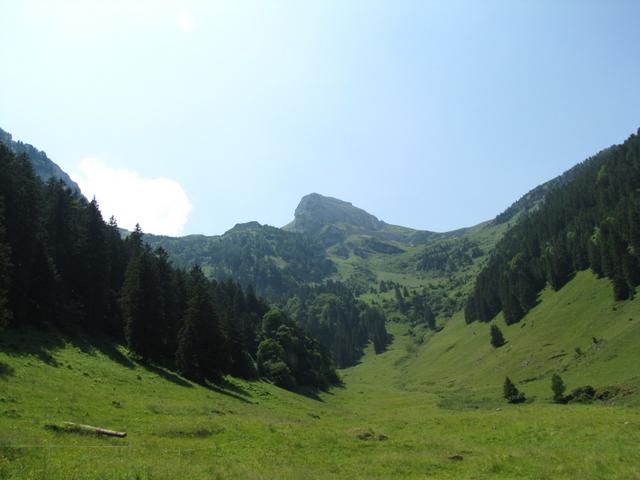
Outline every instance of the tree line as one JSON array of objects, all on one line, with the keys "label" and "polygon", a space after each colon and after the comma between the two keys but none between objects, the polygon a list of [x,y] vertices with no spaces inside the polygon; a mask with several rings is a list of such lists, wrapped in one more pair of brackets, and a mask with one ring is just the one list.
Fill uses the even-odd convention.
[{"label": "tree line", "polygon": [[174,268],[163,248],[153,249],[145,243],[139,226],[124,240],[114,218],[105,223],[96,200],[89,201],[59,181],[42,182],[35,174],[26,156],[16,155],[0,142],[0,324],[14,327],[52,325],[66,332],[82,331],[91,335],[105,335],[126,343],[131,353],[142,360],[163,364],[196,381],[214,380],[227,373],[246,378],[266,377],[289,389],[302,385],[323,389],[339,381],[330,355],[319,343],[308,336],[279,310],[272,308],[249,287],[244,288],[234,280],[210,281],[196,264],[188,270]]},{"label": "tree line", "polygon": [[589,268],[598,276],[608,278],[611,282],[614,300],[624,300],[634,295],[635,289],[640,283],[640,155],[640,137],[632,134],[623,144],[606,149],[571,170],[571,181],[549,192],[540,207],[522,217],[498,243],[487,264],[478,275],[473,291],[466,303],[465,316],[467,321],[489,321],[502,310],[507,324],[512,324],[520,320],[537,302],[538,293],[548,284],[556,291],[571,279],[575,272]]}]

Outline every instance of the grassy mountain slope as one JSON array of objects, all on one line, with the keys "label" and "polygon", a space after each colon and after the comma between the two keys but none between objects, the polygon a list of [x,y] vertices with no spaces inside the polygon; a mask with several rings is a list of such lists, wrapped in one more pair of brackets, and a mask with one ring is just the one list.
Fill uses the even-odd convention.
[{"label": "grassy mountain slope", "polygon": [[501,328],[507,341],[506,345],[495,350],[489,343],[490,324],[465,324],[463,316],[459,313],[437,335],[430,337],[407,366],[406,379],[408,384],[431,391],[435,385],[441,394],[472,404],[499,398],[504,377],[509,376],[532,398],[544,402],[549,400],[551,375],[559,372],[570,389],[589,384],[595,387],[617,386],[629,396],[621,394],[614,402],[640,405],[640,373],[637,368],[640,355],[637,348],[640,343],[640,299],[614,303],[610,293],[610,281],[597,278],[589,271],[577,273],[575,278],[558,292],[548,289],[543,292],[539,304],[519,323],[507,327],[501,315],[495,321]]},{"label": "grassy mountain slope", "polygon": [[326,257],[324,250],[318,242],[306,236],[255,222],[239,224],[221,236],[192,235],[178,238],[152,235],[145,235],[144,240],[153,247],[162,247],[168,252],[175,266],[187,268],[194,264],[200,264],[208,277],[219,279],[232,278],[246,287],[253,286],[257,292],[270,300],[285,303],[291,293],[301,284],[320,282],[334,273],[335,267]]},{"label": "grassy mountain slope", "polygon": [[[165,371],[141,366],[107,344],[91,347],[78,338],[59,339],[50,333],[34,331],[11,332],[3,337],[0,358],[0,478],[94,479],[245,478],[442,478],[509,479],[514,478],[573,479],[637,478],[640,464],[636,446],[640,440],[640,410],[628,406],[638,404],[638,378],[634,376],[640,330],[640,300],[615,305],[609,300],[606,282],[583,273],[558,292],[545,292],[541,303],[520,324],[503,329],[509,343],[497,351],[491,350],[487,324],[466,325],[458,316],[437,334],[412,331],[405,324],[391,324],[396,341],[384,354],[374,355],[370,348],[361,364],[341,372],[346,385],[316,398],[293,394],[262,382],[249,383],[230,379],[224,387],[204,388]],[[596,386],[616,384],[636,392],[603,405],[556,405],[550,403],[549,373],[566,367],[562,375],[570,387],[590,383]],[[128,431],[127,439],[109,439],[45,430],[44,423],[68,420]],[[501,382],[508,373],[535,402],[514,407],[500,399]],[[601,338],[600,348],[590,351],[590,336]],[[584,358],[573,359],[573,347],[582,346]],[[560,327],[557,318],[567,319]]]}]

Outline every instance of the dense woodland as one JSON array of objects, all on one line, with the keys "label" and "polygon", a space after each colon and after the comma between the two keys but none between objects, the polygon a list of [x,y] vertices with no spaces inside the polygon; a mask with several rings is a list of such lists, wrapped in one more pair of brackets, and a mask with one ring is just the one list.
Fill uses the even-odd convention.
[{"label": "dense woodland", "polygon": [[479,247],[477,242],[464,238],[456,239],[437,242],[432,245],[428,245],[420,255],[418,261],[418,269],[424,271],[436,271],[449,274],[457,271],[472,264],[474,259],[482,256],[484,252]]},{"label": "dense woodland", "polygon": [[301,287],[295,296],[290,299],[286,306],[286,311],[296,322],[328,348],[339,367],[354,365],[361,357],[364,346],[371,340],[377,353],[383,352],[391,338],[385,327],[386,318],[381,309],[366,304],[355,297],[352,289],[339,282],[328,281],[320,285]]},{"label": "dense woodland", "polygon": [[93,335],[106,335],[125,342],[132,354],[143,360],[165,365],[196,381],[214,380],[227,373],[248,378],[265,377],[284,387],[294,388],[300,385],[324,388],[338,381],[332,360],[324,348],[308,336],[278,309],[272,309],[256,295],[251,287],[244,288],[232,279],[220,282],[208,280],[198,265],[188,271],[173,268],[163,248],[152,249],[144,240],[139,227],[124,240],[114,219],[104,223],[96,200],[90,202],[60,182],[52,180],[46,184],[36,177],[26,155],[17,155],[0,143],[0,319],[5,326],[50,325],[67,332],[83,332]]},{"label": "dense woodland", "polygon": [[507,324],[518,322],[537,302],[538,293],[548,284],[556,291],[570,280],[574,272],[590,268],[598,276],[610,279],[615,300],[624,300],[635,294],[635,289],[640,283],[640,136],[632,135],[624,144],[607,149],[570,170],[572,179],[561,188],[554,189],[547,194],[543,203],[537,210],[522,217],[497,245],[488,262],[477,278],[474,290],[467,303],[465,313],[467,323],[475,320],[489,321],[502,310]]}]

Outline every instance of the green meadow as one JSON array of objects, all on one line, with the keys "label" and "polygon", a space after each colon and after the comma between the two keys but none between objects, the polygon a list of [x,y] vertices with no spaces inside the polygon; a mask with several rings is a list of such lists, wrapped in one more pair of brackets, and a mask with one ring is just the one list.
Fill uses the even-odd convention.
[{"label": "green meadow", "polygon": [[[612,302],[609,283],[583,271],[559,292],[544,291],[540,303],[519,323],[508,327],[497,319],[508,343],[496,350],[489,343],[489,324],[466,324],[459,313],[437,334],[396,322],[388,326],[395,339],[387,351],[377,356],[370,347],[360,364],[340,372],[345,384],[326,393],[291,393],[265,382],[247,382],[229,378],[221,385],[199,386],[158,367],[141,365],[129,359],[124,348],[44,330],[5,331],[0,344],[0,479],[214,479],[218,478],[281,479],[345,478],[542,479],[640,479],[640,351],[640,301]],[[607,399],[590,404],[557,405],[551,402],[550,377],[559,372],[570,390],[588,384],[609,394]],[[124,439],[49,430],[46,425],[68,421],[128,432]],[[527,404],[509,405],[501,398],[504,377],[508,375],[527,396]]]}]

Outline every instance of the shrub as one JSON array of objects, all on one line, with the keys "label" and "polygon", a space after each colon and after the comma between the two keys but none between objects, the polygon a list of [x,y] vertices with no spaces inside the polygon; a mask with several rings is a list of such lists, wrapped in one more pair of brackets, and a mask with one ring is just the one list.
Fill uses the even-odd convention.
[{"label": "shrub", "polygon": [[565,399],[566,402],[585,403],[590,403],[595,399],[596,392],[593,386],[587,385],[588,386],[579,387],[573,390]]}]

